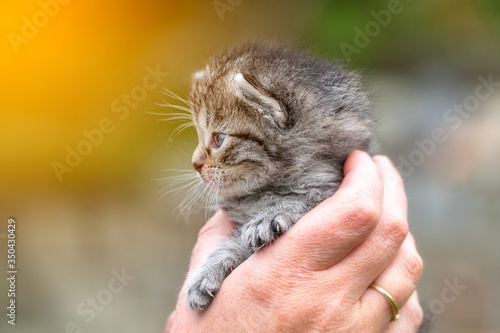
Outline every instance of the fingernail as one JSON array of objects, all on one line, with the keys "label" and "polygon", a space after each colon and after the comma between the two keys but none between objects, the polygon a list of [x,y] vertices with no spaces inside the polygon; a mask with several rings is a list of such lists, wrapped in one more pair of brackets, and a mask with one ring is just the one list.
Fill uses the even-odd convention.
[{"label": "fingernail", "polygon": [[363,156],[363,158],[366,158],[371,159],[370,155],[366,152],[365,151],[357,150],[356,152]]}]

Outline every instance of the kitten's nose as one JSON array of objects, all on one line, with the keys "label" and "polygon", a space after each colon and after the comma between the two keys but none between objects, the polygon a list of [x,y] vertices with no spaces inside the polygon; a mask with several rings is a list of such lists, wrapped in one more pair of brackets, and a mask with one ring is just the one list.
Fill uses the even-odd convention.
[{"label": "kitten's nose", "polygon": [[193,166],[196,171],[201,172],[201,170],[204,164],[202,163],[204,162],[197,161],[193,161]]}]

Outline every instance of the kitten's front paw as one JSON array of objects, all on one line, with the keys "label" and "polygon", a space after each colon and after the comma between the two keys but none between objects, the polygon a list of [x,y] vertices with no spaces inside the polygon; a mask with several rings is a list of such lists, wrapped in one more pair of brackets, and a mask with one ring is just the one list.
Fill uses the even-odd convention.
[{"label": "kitten's front paw", "polygon": [[295,221],[290,215],[283,214],[272,216],[258,216],[242,226],[240,230],[240,237],[251,247],[256,250],[263,246],[268,244],[278,237],[280,235],[288,230],[292,226]]},{"label": "kitten's front paw", "polygon": [[188,305],[193,309],[199,311],[203,311],[207,309],[220,288],[225,278],[244,260],[250,255],[248,254],[244,259],[239,257],[236,251],[235,242],[226,242],[226,247],[218,250],[211,255],[206,263],[196,272],[188,285],[187,298]]},{"label": "kitten's front paw", "polygon": [[219,289],[221,285],[214,278],[208,275],[203,276],[199,276],[193,280],[190,284],[188,288],[187,297],[187,302],[190,307],[195,310],[199,311],[203,311],[208,308]]}]

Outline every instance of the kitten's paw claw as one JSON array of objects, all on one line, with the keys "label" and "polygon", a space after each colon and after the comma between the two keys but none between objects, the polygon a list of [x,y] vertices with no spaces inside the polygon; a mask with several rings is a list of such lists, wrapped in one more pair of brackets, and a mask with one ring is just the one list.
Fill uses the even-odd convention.
[{"label": "kitten's paw claw", "polygon": [[207,309],[211,303],[218,291],[220,286],[215,280],[207,276],[207,277],[200,279],[195,281],[189,286],[187,294],[187,302],[190,307],[195,310],[199,311],[203,311]]},{"label": "kitten's paw claw", "polygon": [[277,215],[272,221],[271,225],[274,232],[279,236],[290,228],[293,222],[291,219],[283,215]]},{"label": "kitten's paw claw", "polygon": [[241,227],[241,236],[246,242],[250,246],[255,249],[258,249],[270,243],[280,235],[288,230],[292,225],[294,221],[288,216],[282,214],[273,217],[273,218],[266,216],[256,218],[250,221]]},{"label": "kitten's paw claw", "polygon": [[187,302],[189,306],[193,309],[197,311],[203,311],[207,309],[211,303],[217,292],[217,290],[209,289],[204,289],[199,286],[192,286],[188,291],[187,298]]},{"label": "kitten's paw claw", "polygon": [[195,273],[188,286],[187,297],[187,302],[192,309],[199,311],[203,311],[207,309],[218,292],[224,280],[232,271],[239,264],[237,259],[226,254],[222,256],[214,256],[212,253],[212,261],[208,261]]}]

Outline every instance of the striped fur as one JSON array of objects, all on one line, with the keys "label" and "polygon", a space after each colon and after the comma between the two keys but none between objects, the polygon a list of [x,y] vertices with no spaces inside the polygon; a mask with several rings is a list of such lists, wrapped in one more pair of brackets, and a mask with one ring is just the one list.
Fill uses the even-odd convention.
[{"label": "striped fur", "polygon": [[[372,151],[375,145],[372,133],[373,122],[368,99],[356,74],[347,71],[340,66],[279,45],[255,43],[236,47],[215,56],[202,71],[195,73],[190,97],[193,107],[193,120],[198,133],[199,143],[193,155],[193,164],[198,166],[201,178],[222,195],[221,207],[239,226],[235,234],[218,248],[194,276],[188,288],[188,302],[193,309],[202,310],[206,309],[226,276],[252,253],[269,243],[288,229],[308,211],[330,196],[338,189],[343,177],[343,165],[349,153],[356,149]],[[219,148],[214,143],[214,136],[218,132],[227,135]]]}]

